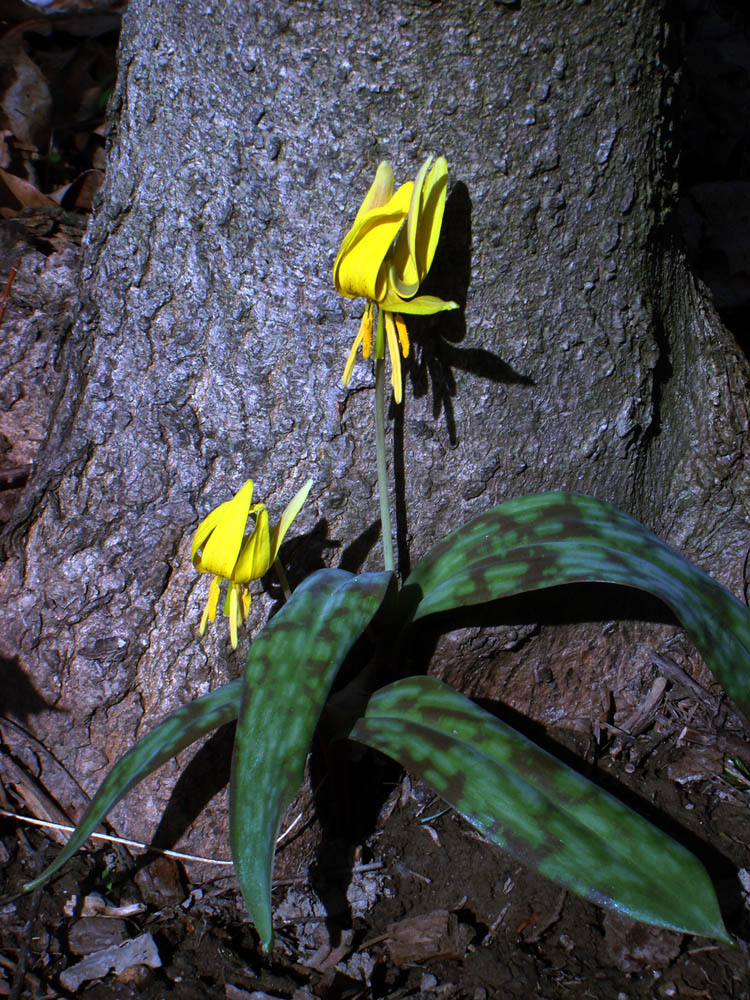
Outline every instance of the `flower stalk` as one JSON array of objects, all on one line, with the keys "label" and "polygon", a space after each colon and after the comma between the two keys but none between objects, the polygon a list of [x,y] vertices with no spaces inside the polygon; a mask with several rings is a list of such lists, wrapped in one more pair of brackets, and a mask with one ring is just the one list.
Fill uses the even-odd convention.
[{"label": "flower stalk", "polygon": [[[385,358],[376,358],[375,365],[376,378],[375,393],[377,474],[379,494],[384,556],[384,567],[386,571],[394,571],[395,566],[388,489],[388,481],[385,451]],[[379,316],[379,326],[383,322]]]},{"label": "flower stalk", "polygon": [[374,181],[358,211],[353,224],[343,240],[333,268],[333,278],[336,289],[345,298],[365,297],[366,302],[358,333],[349,352],[343,374],[343,383],[348,386],[360,348],[364,358],[373,357],[376,377],[376,437],[377,469],[385,568],[392,572],[395,566],[389,502],[385,444],[385,364],[386,352],[390,360],[393,397],[397,405],[403,401],[402,360],[409,356],[410,345],[404,314],[426,315],[457,308],[457,303],[417,293],[432,264],[441,231],[448,181],[448,167],[444,157],[427,157],[415,178],[395,190],[392,165],[385,160],[379,164]]}]

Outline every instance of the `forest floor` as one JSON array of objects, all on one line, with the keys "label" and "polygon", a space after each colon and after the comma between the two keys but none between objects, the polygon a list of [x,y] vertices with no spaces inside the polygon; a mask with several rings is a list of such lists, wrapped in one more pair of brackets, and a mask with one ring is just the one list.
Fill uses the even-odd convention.
[{"label": "forest floor", "polygon": [[[750,1000],[750,788],[737,749],[748,750],[729,719],[716,720],[710,698],[702,705],[673,678],[659,707],[637,735],[607,741],[597,759],[597,776],[652,806],[655,815],[705,863],[716,885],[727,927],[739,940],[736,948],[644,925],[592,905],[538,876],[486,842],[427,788],[372,759],[355,803],[351,775],[328,780],[328,814],[315,849],[295,873],[287,858],[283,877],[274,883],[275,949],[266,961],[230,873],[190,882],[177,862],[164,857],[132,859],[109,849],[80,853],[51,885],[32,895],[20,893],[23,884],[51,860],[58,848],[41,831],[11,819],[0,820],[0,996],[38,1000],[74,995],[91,1000],[115,997],[160,1000],[224,997],[233,1000],[354,998],[519,998],[590,998],[594,1000]],[[371,809],[370,832],[360,840],[337,836],[352,825],[351,812]]]},{"label": "forest floor", "polygon": [[[329,779],[327,821],[312,820],[317,839],[312,855],[293,863],[294,838],[280,853],[282,873],[274,888],[276,948],[265,961],[232,876],[214,868],[209,879],[160,856],[149,862],[109,848],[79,854],[51,885],[31,895],[21,887],[53,858],[60,844],[21,820],[0,816],[0,998],[137,998],[144,1000],[365,998],[540,998],[750,1000],[750,786],[748,745],[727,707],[672,670],[647,714],[617,721],[619,730],[584,739],[571,733],[551,733],[597,778],[623,791],[700,857],[714,880],[728,928],[739,940],[736,948],[647,927],[589,904],[530,872],[486,842],[452,810],[446,811],[427,788],[376,764],[366,781]],[[5,91],[0,96],[0,216],[12,223],[12,238],[50,253],[78,240],[104,169],[102,110],[114,70],[117,25],[103,17],[97,21],[57,23],[63,33],[48,32],[43,19],[5,33],[6,54],[40,96],[34,135],[19,136],[28,109],[15,107]],[[721,220],[703,218],[717,198],[715,165],[684,156],[694,166],[681,207],[692,261],[700,271],[699,251],[723,234]],[[716,0],[717,13],[694,44],[722,47],[729,97],[724,115],[741,133],[731,147],[746,149],[747,123],[738,114],[738,71],[729,58],[742,38],[740,6]],[[29,799],[17,795],[22,765],[0,745],[0,808],[29,814]],[[10,459],[0,469],[0,522],[6,519],[29,471],[25,458]],[[724,283],[720,289],[727,318],[746,326],[746,292]],[[43,115],[45,91],[79,98],[52,130]],[[741,177],[721,175],[734,220],[738,195],[748,198],[745,155]],[[691,126],[686,132],[703,151],[717,148]],[[687,85],[708,93],[696,63]],[[695,25],[711,5],[691,0]],[[368,813],[366,823],[350,823],[349,812]],[[739,77],[743,87],[750,87],[750,61]],[[711,121],[722,103],[711,89]],[[734,31],[716,29],[719,13]],[[2,270],[1,299],[11,263]]]}]

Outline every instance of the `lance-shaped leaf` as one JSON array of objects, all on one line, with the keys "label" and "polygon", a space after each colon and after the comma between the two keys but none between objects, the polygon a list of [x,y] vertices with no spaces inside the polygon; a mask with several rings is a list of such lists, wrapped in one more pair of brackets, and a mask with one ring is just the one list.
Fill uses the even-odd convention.
[{"label": "lance-shaped leaf", "polygon": [[445,537],[418,563],[404,585],[400,598],[401,620],[413,620],[433,613],[569,583],[590,581],[625,585],[647,591],[664,601],[685,628],[717,678],[740,707],[750,712],[750,610],[721,586],[635,520],[608,503],[587,496],[563,493],[548,493],[524,497],[491,509]]},{"label": "lance-shaped leaf", "polygon": [[315,573],[295,590],[290,600],[254,641],[248,656],[243,696],[233,754],[230,788],[230,833],[235,869],[244,898],[266,953],[272,948],[271,880],[275,845],[281,818],[300,784],[312,736],[333,680],[350,649],[366,628],[381,605],[392,577],[392,573],[371,573],[355,576],[344,571],[327,569]]},{"label": "lance-shaped leaf", "polygon": [[354,725],[349,737],[385,753],[425,781],[484,835],[545,876],[596,903],[648,923],[732,943],[722,921],[712,883],[700,862],[689,852],[621,802],[446,685],[430,677],[411,677],[381,689],[371,697],[365,716]]},{"label": "lance-shaped leaf", "polygon": [[127,791],[164,763],[204,735],[237,718],[241,699],[242,683],[239,679],[199,698],[170,715],[130,749],[113,767],[98,789],[68,842],[57,857],[37,879],[25,886],[28,891],[45,883],[69,860]]}]

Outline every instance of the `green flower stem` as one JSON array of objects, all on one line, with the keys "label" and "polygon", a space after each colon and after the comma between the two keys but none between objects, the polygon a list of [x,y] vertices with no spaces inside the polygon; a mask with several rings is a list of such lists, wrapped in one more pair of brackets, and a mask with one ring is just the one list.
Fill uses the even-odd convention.
[{"label": "green flower stem", "polygon": [[[388,483],[385,452],[385,358],[377,358],[375,362],[376,378],[375,396],[376,420],[377,468],[380,502],[384,557],[385,571],[394,571],[394,555],[388,493]],[[382,313],[379,313],[378,326],[382,324]]]},{"label": "green flower stem", "polygon": [[287,601],[291,598],[291,589],[284,569],[278,557],[277,556],[273,564],[285,597]]}]

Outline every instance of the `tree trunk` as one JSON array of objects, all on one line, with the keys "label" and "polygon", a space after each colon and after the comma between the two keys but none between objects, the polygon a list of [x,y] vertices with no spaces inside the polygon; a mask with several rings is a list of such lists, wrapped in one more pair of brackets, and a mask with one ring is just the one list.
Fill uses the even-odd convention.
[{"label": "tree trunk", "polygon": [[[251,477],[274,518],[309,475],[315,485],[284,552],[294,582],[321,564],[374,569],[380,565],[371,369],[360,363],[348,391],[339,380],[363,305],[336,296],[330,266],[381,158],[392,160],[398,183],[413,177],[427,154],[446,154],[453,182],[429,290],[466,308],[414,322],[403,406],[391,420],[399,560],[403,571],[448,531],[489,506],[530,492],[561,488],[594,494],[630,512],[740,595],[748,502],[747,364],[687,267],[673,228],[675,202],[674,73],[677,56],[664,10],[647,0],[521,4],[299,2],[149,4],[132,0],[124,22],[105,189],[85,240],[82,274],[85,308],[62,349],[62,387],[35,471],[6,534],[3,647],[9,683],[30,686],[38,698],[27,724],[91,793],[114,760],[165,713],[240,673],[248,639],[232,654],[223,621],[197,636],[208,583],[190,565],[190,540],[199,519]],[[650,682],[650,654],[666,642],[692,670],[699,662],[671,627],[628,623],[614,606],[610,625],[550,627],[463,629],[440,643],[433,668],[470,692],[503,700],[536,720],[589,727],[599,721],[612,693],[636,701]],[[113,816],[123,835],[149,838],[180,770],[175,764],[132,793]],[[215,804],[188,838],[193,849],[227,851],[225,811]],[[261,625],[272,603],[265,596],[254,601],[253,621]]]}]

